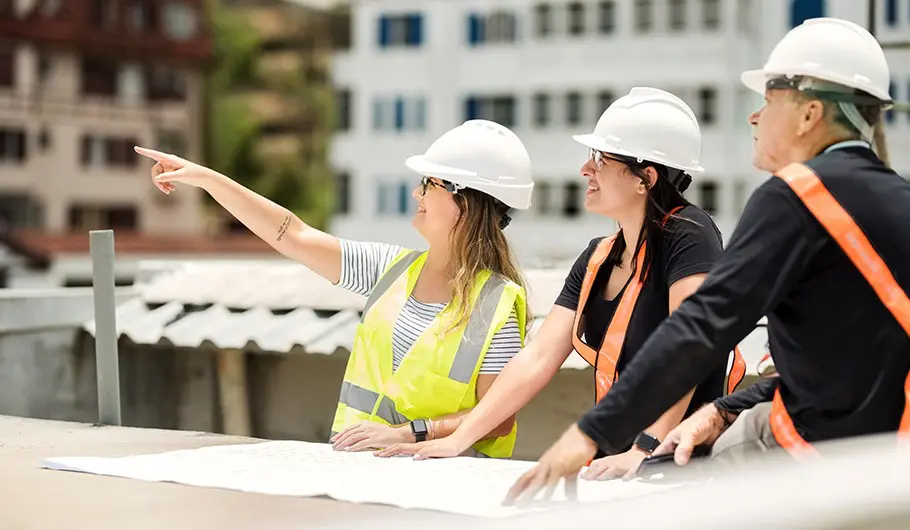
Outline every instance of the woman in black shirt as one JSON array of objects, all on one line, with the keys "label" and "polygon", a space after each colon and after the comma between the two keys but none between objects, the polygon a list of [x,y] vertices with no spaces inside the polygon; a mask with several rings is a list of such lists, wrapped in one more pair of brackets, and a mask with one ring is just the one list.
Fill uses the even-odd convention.
[{"label": "woman in black shirt", "polygon": [[[376,453],[381,456],[415,453],[417,458],[458,456],[485,433],[519,411],[554,376],[574,348],[597,368],[593,395],[599,400],[651,333],[686,297],[696,290],[722,251],[722,238],[712,219],[702,210],[690,204],[681,194],[692,180],[688,173],[700,172],[701,133],[691,108],[674,95],[652,88],[636,88],[615,102],[603,113],[592,134],[573,137],[591,150],[580,174],[587,182],[585,209],[615,219],[622,229],[612,237],[594,239],[577,259],[554,306],[535,338],[509,362],[487,394],[471,412],[457,419],[459,427],[447,438],[415,444],[401,444]],[[625,452],[594,460],[584,478],[599,479],[631,474],[672,428],[702,405],[723,395],[726,367],[720,367],[634,441]]]}]

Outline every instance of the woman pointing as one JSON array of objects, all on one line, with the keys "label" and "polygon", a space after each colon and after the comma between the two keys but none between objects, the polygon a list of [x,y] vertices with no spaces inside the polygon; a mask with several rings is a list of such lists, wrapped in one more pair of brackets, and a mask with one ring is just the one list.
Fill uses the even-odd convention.
[{"label": "woman pointing", "polygon": [[[463,415],[482,399],[502,368],[524,346],[527,312],[525,288],[503,231],[509,222],[509,210],[528,208],[533,187],[530,159],[520,139],[511,130],[491,121],[471,120],[445,133],[422,155],[410,157],[405,164],[419,175],[413,196],[418,203],[413,225],[426,241],[428,250],[419,251],[388,244],[343,240],[308,226],[286,209],[214,171],[172,155],[137,147],[137,152],[154,160],[153,180],[162,192],[171,193],[177,182],[200,187],[253,232],[283,255],[301,263],[333,283],[368,297],[354,340],[333,422],[331,440],[335,449],[355,451],[449,435],[460,422]],[[469,444],[472,453],[495,457],[510,457],[517,433],[513,415],[508,415]]]}]

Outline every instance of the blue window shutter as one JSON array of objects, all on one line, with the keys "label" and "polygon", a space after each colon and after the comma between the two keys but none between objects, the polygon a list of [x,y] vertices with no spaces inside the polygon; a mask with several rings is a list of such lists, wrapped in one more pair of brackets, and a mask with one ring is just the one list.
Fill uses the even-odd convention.
[{"label": "blue window shutter", "polygon": [[383,105],[381,99],[376,99],[373,103],[373,130],[381,130],[383,127]]},{"label": "blue window shutter", "polygon": [[468,18],[468,41],[471,46],[477,46],[481,41],[481,20],[479,16],[471,13]]},{"label": "blue window shutter", "polygon": [[898,7],[898,0],[886,0],[885,13],[885,18],[889,26],[896,26],[898,19],[897,15]]},{"label": "blue window shutter", "polygon": [[[893,123],[895,118],[895,113],[893,109],[890,109],[885,112],[885,119],[887,123]],[[892,80],[889,84],[889,93],[892,97],[894,99],[896,88],[894,81]]]},{"label": "blue window shutter", "polygon": [[386,185],[379,183],[377,186],[378,190],[377,197],[377,210],[379,214],[383,214],[387,212],[387,202]]},{"label": "blue window shutter", "polygon": [[402,97],[398,97],[395,101],[395,126],[396,130],[400,131],[404,129],[404,102]]},{"label": "blue window shutter", "polygon": [[471,96],[466,99],[465,104],[465,120],[477,119],[478,115],[478,101],[476,97]]},{"label": "blue window shutter", "polygon": [[416,14],[408,17],[408,44],[414,46],[420,46],[422,43],[422,26],[423,16],[420,14]]},{"label": "blue window shutter", "polygon": [[378,24],[378,43],[380,47],[386,47],[389,45],[390,35],[390,19],[386,16],[382,15],[379,19]]},{"label": "blue window shutter", "polygon": [[826,10],[826,4],[825,0],[791,0],[791,9],[790,24],[791,28],[798,26],[807,19],[814,18],[824,17]]}]

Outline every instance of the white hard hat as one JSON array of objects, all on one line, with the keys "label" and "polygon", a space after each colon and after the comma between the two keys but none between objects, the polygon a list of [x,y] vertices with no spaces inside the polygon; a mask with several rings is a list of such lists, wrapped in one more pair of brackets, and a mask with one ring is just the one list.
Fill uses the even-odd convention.
[{"label": "white hard hat", "polygon": [[767,82],[776,77],[806,76],[861,90],[885,102],[892,102],[889,93],[890,71],[882,49],[876,39],[864,28],[852,22],[834,18],[813,18],[806,21],[789,31],[775,47],[761,70],[746,71],[741,76],[742,82],[749,88],[761,94],[765,93]]},{"label": "white hard hat", "polygon": [[434,142],[423,155],[416,155],[408,158],[405,165],[421,175],[443,179],[461,187],[471,188],[485,193],[516,209],[529,209],[533,186],[530,157],[523,143],[514,132],[498,123],[486,120],[469,120],[445,133]]},{"label": "white hard hat", "polygon": [[616,100],[604,111],[591,134],[573,136],[574,140],[592,149],[603,152],[657,163],[689,173],[699,173],[705,170],[700,164],[702,137],[696,116],[685,102],[675,95],[659,89],[647,87],[635,87],[626,95]]}]

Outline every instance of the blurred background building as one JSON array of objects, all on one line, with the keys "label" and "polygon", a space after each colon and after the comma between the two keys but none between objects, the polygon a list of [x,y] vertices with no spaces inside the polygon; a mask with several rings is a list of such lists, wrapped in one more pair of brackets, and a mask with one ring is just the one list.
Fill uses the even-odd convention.
[{"label": "blurred background building", "polygon": [[[583,211],[585,185],[578,173],[587,153],[570,135],[590,131],[608,104],[634,86],[647,85],[666,89],[684,98],[697,115],[704,134],[703,165],[708,171],[695,179],[686,196],[712,214],[728,239],[753,188],[767,177],[751,168],[752,131],[746,116],[761,106],[762,97],[747,90],[738,79],[743,70],[762,67],[772,47],[790,28],[811,17],[828,16],[846,18],[868,26],[869,2],[853,0],[462,0],[368,0],[352,3],[353,47],[336,55],[332,77],[345,97],[346,125],[332,143],[331,160],[344,177],[348,193],[331,224],[336,235],[420,245],[419,236],[409,227],[415,201],[410,196],[416,180],[403,163],[406,157],[424,150],[439,134],[469,118],[488,118],[512,127],[527,145],[534,165],[536,183],[531,211],[518,217],[507,230],[523,262],[535,257],[558,260],[573,259],[591,238],[614,231],[611,221]],[[910,0],[877,0],[876,31],[883,42],[910,40]],[[910,175],[910,158],[905,147],[910,139],[910,115],[889,115],[887,131],[894,166]],[[910,95],[910,49],[887,50],[894,77],[893,96],[905,101]]]}]

